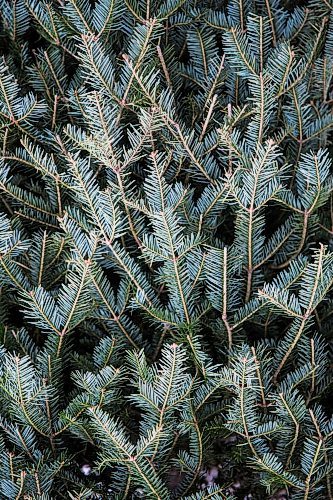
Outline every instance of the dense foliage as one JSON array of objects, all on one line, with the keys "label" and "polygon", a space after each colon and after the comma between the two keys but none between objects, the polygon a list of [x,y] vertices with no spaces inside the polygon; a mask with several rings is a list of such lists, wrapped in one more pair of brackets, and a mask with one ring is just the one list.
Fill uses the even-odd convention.
[{"label": "dense foliage", "polygon": [[298,5],[276,0],[1,0],[0,123],[1,149],[0,184],[0,499],[181,499],[282,498],[316,500],[332,498],[333,439],[331,354],[333,257],[331,251],[333,230],[333,182],[329,143],[332,126],[333,26],[332,0],[314,0]]}]

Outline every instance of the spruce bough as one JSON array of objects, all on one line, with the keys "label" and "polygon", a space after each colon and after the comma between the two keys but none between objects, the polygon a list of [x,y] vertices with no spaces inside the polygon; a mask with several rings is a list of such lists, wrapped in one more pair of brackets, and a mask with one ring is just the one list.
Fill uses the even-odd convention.
[{"label": "spruce bough", "polygon": [[333,181],[330,138],[332,133],[333,17],[330,1],[312,0],[303,5],[275,1],[114,0],[1,0],[0,123],[1,149],[0,188],[0,497],[6,499],[198,499],[269,498],[280,495],[296,500],[332,499],[333,440],[331,353],[333,299],[332,206]]}]

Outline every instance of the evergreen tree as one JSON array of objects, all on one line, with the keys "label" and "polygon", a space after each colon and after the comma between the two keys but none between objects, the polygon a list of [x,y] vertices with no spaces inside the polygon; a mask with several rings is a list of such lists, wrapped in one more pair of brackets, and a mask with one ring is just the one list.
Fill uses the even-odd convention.
[{"label": "evergreen tree", "polygon": [[276,498],[299,500],[332,499],[333,440],[331,352],[333,300],[333,183],[331,153],[333,85],[333,0],[309,0],[303,6],[277,0],[0,0],[0,140],[0,499],[195,499]]}]

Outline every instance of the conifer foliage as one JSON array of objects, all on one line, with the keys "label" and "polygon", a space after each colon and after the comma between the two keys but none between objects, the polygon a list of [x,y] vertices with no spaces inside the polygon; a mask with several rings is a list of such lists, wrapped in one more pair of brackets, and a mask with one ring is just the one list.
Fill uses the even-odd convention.
[{"label": "conifer foliage", "polygon": [[[333,0],[311,0],[299,5],[278,0],[1,0],[0,65],[0,464],[0,499],[192,499],[278,498],[316,500],[333,498],[333,438],[331,357],[333,298],[333,184],[330,140],[333,123]],[[214,474],[204,472],[215,465]]]}]

